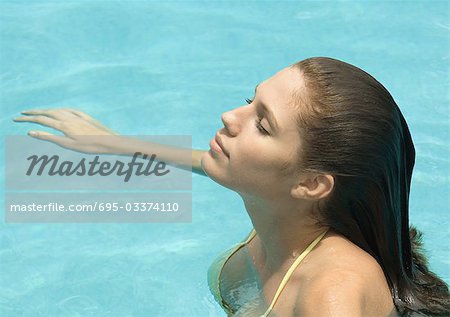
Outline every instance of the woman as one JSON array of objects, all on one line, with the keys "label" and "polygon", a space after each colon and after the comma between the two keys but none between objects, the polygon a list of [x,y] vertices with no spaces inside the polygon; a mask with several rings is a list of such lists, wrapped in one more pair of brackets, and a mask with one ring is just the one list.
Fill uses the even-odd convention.
[{"label": "woman", "polygon": [[[407,124],[391,95],[379,82],[359,68],[335,59],[321,57],[307,59],[284,69],[257,86],[253,100],[246,100],[249,104],[222,114],[223,126],[211,141],[209,151],[192,151],[192,162],[182,164],[208,177],[240,194],[254,227],[247,239],[222,255],[210,268],[208,276],[211,289],[217,300],[230,316],[379,316],[448,315],[450,311],[450,297],[447,285],[428,269],[426,261],[420,250],[420,233],[413,227],[409,228],[408,207],[410,184],[415,157],[415,151]],[[70,110],[39,110],[24,112],[25,116],[15,120],[40,123],[61,130],[66,136],[55,136],[39,131],[32,136],[81,151],[125,152],[120,145],[92,144],[76,135],[113,134],[110,130],[83,113]],[[147,149],[167,161],[178,163],[172,148],[149,145]]]}]

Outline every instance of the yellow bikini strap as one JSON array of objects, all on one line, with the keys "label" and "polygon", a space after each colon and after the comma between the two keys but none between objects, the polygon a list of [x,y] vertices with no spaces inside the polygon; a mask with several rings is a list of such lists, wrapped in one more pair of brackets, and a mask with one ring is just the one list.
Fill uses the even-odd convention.
[{"label": "yellow bikini strap", "polygon": [[309,253],[319,242],[324,236],[327,232],[329,228],[328,229],[316,238],[300,255],[294,262],[289,269],[285,275],[273,299],[271,304],[265,313],[260,317],[266,317],[270,312],[273,308],[278,298],[288,281],[290,277],[296,268],[300,263]]}]

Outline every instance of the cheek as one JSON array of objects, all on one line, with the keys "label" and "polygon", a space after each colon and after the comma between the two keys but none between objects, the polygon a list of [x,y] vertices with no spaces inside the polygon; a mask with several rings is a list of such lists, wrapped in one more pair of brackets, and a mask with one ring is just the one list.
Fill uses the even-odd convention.
[{"label": "cheek", "polygon": [[263,146],[254,141],[252,146],[245,147],[230,161],[229,168],[229,173],[236,182],[236,187],[242,187],[269,188],[273,189],[274,179],[281,183],[283,178],[290,174],[294,166],[292,154],[288,152],[285,148],[282,149],[272,144],[271,146],[266,142]]},{"label": "cheek", "polygon": [[251,141],[247,142],[240,147],[239,155],[235,158],[237,164],[244,166],[245,165],[249,171],[254,170],[261,172],[261,171],[275,174],[279,171],[286,169],[286,165],[292,165],[295,154],[289,143],[283,143],[277,140],[272,139],[270,138],[260,137],[258,138],[253,138]]}]

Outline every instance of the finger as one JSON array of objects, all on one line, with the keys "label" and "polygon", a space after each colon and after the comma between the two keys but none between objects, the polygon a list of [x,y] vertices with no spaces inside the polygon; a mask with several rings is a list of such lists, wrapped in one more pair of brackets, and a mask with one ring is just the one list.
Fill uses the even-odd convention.
[{"label": "finger", "polygon": [[74,109],[69,108],[69,109],[66,110],[69,111],[74,114],[81,118],[85,119],[86,120],[92,120],[92,117],[85,113],[81,111]]},{"label": "finger", "polygon": [[30,122],[35,123],[52,128],[59,130],[60,130],[60,124],[61,123],[56,120],[49,117],[39,115],[37,116],[25,116],[19,117],[12,119],[16,122]]},{"label": "finger", "polygon": [[64,137],[52,134],[47,132],[32,130],[28,132],[28,135],[34,138],[42,140],[49,141],[62,146],[67,146],[69,141],[66,137]]},{"label": "finger", "polygon": [[93,124],[100,129],[103,129],[113,134],[119,134],[113,130],[110,129],[102,124],[98,121],[93,118],[87,114],[81,111],[74,109],[68,108],[70,109],[65,109],[67,110],[78,116],[83,119],[88,120]]},{"label": "finger", "polygon": [[90,121],[93,124],[100,129],[102,129],[107,131],[113,134],[118,134],[118,133],[105,126],[98,121],[93,118],[87,114],[81,111],[75,109],[71,109],[65,109],[67,110],[78,116],[83,119]]},{"label": "finger", "polygon": [[[60,146],[65,149],[77,151],[81,153],[89,153],[89,150],[86,150],[86,147],[82,147],[80,146],[73,140],[69,138],[52,134],[47,132],[41,131],[35,131],[33,130],[28,132],[28,135],[32,136],[34,138],[50,142]],[[94,152],[98,152],[97,148],[96,150],[95,148]]]},{"label": "finger", "polygon": [[21,114],[28,115],[46,115],[48,111],[52,110],[50,109],[29,109],[31,110],[27,110],[21,111]]},{"label": "finger", "polygon": [[74,114],[67,110],[69,109],[36,109],[32,110],[27,110],[20,112],[23,114],[27,116],[32,115],[49,117],[54,119],[61,120],[66,119],[68,115],[72,115]]}]

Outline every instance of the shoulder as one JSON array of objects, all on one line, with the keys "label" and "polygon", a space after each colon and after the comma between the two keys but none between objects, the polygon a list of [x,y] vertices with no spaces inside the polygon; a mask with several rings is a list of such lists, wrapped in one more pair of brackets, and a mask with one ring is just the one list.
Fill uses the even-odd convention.
[{"label": "shoulder", "polygon": [[389,312],[394,307],[388,284],[381,267],[373,257],[355,245],[344,239],[333,238],[328,240],[327,245],[317,254],[316,258],[308,262],[307,269],[303,273],[302,286],[296,301],[296,316],[386,316],[385,312]]},{"label": "shoulder", "polygon": [[362,275],[357,272],[348,269],[336,268],[318,276],[309,284],[307,292],[297,299],[295,316],[352,316],[360,316],[364,315],[364,304],[366,284],[365,279]]}]

